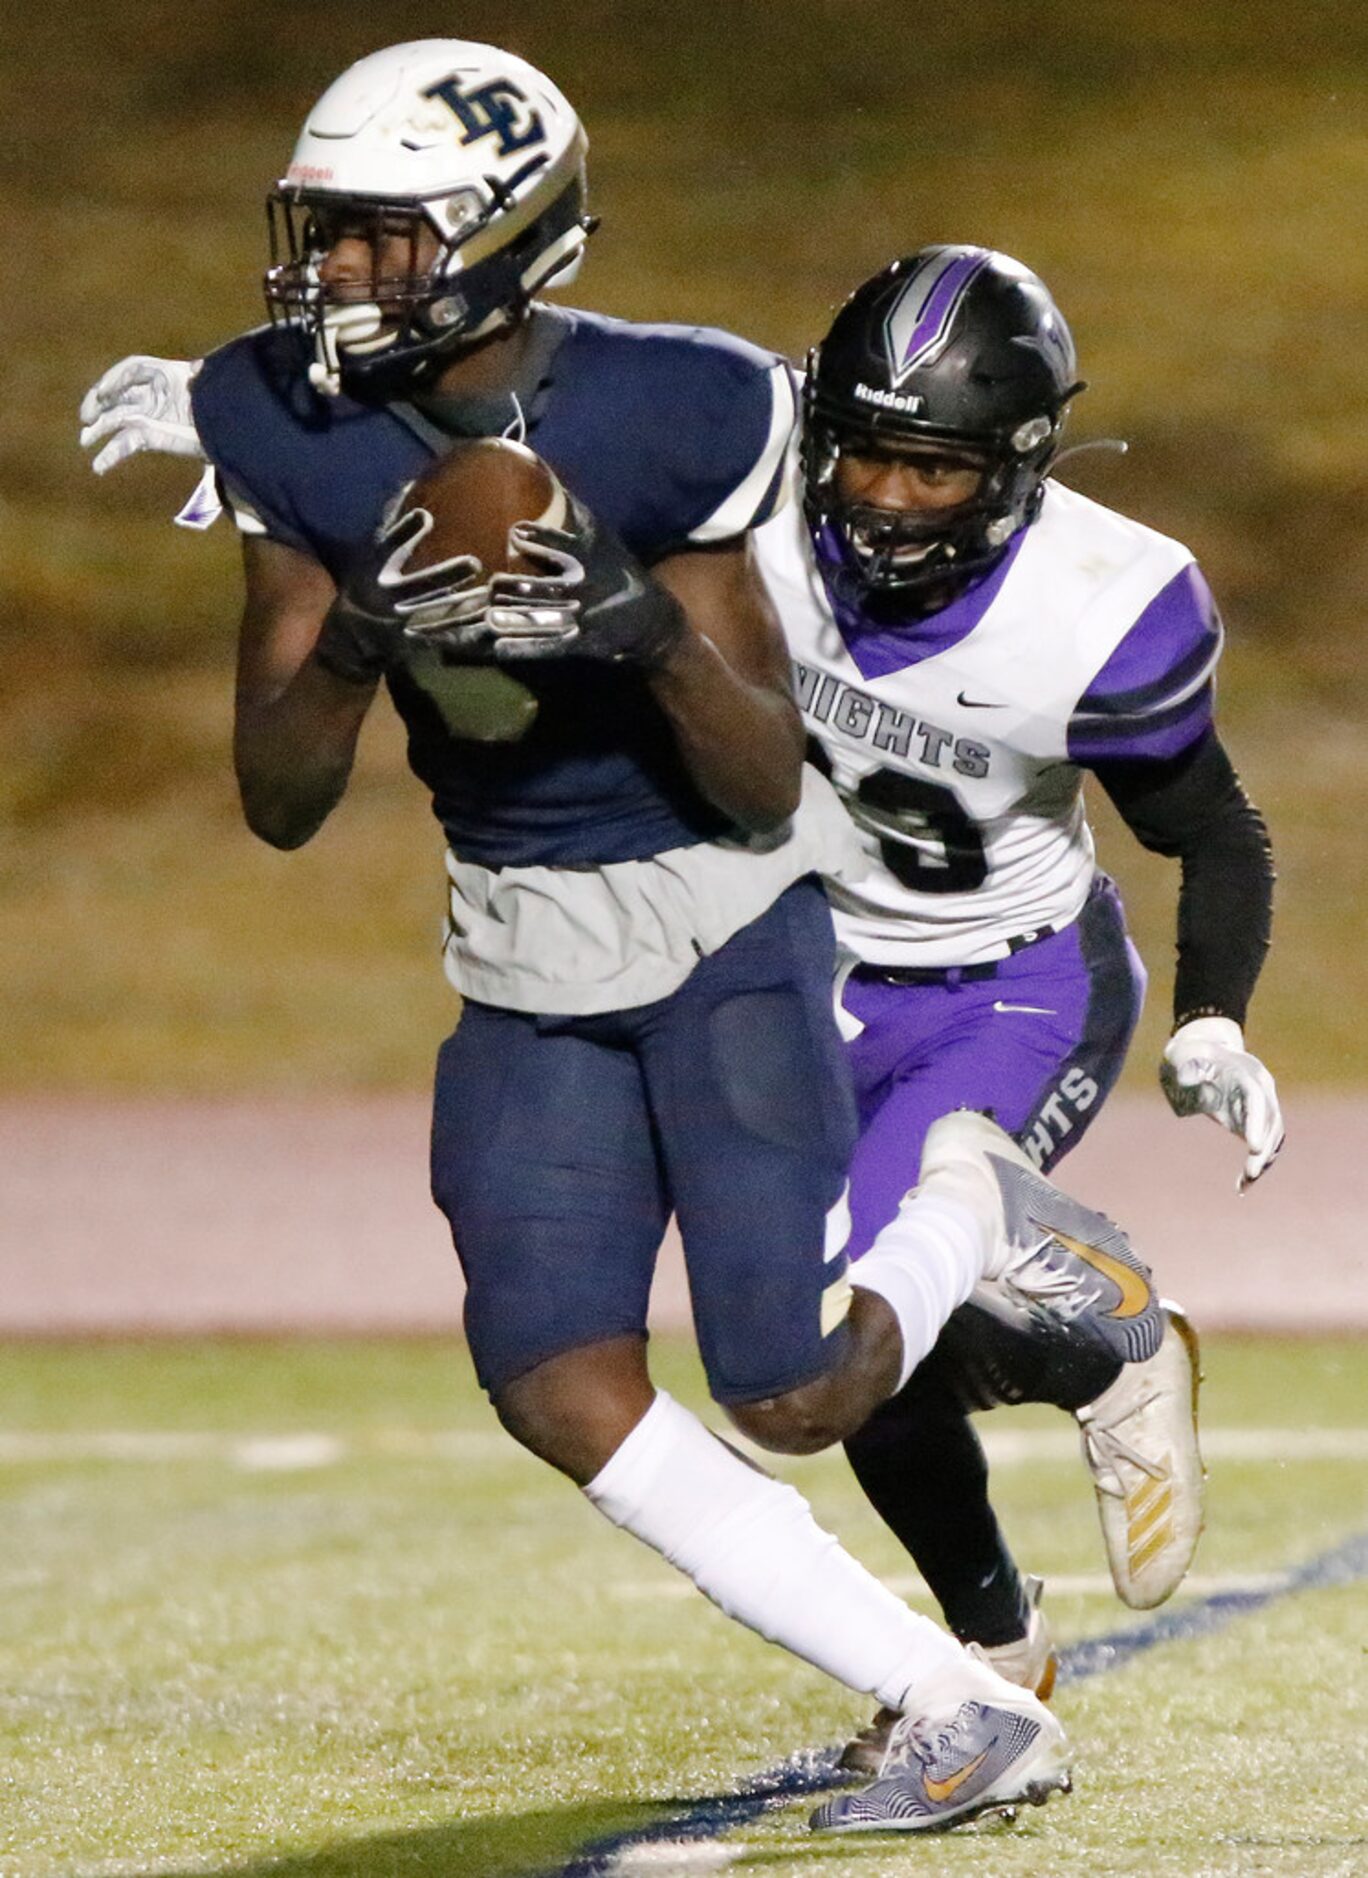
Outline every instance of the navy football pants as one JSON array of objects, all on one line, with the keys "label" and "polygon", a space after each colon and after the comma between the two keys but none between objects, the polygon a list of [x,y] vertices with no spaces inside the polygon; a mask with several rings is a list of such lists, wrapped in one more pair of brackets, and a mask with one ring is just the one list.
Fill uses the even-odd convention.
[{"label": "navy football pants", "polygon": [[432,1145],[433,1193],[450,1223],[467,1282],[466,1331],[478,1377],[490,1394],[552,1355],[608,1338],[642,1332],[656,1254],[671,1210],[679,1217],[700,1351],[715,1399],[739,1403],[784,1392],[824,1373],[835,1356],[835,1338],[822,1335],[822,1297],[844,1272],[843,1256],[824,1264],[824,1216],[841,1194],[856,1129],[849,1076],[832,1009],[833,936],[825,898],[814,879],[791,886],[768,911],[699,963],[679,991],[645,1007],[588,1017],[528,1015],[469,1001],[438,1059]]}]

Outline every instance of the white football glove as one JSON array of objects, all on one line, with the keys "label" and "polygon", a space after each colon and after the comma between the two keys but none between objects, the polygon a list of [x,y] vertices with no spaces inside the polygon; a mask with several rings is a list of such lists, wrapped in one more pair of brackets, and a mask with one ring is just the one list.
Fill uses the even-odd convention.
[{"label": "white football glove", "polygon": [[91,467],[101,477],[131,455],[146,450],[203,460],[204,452],[191,412],[190,387],[202,361],[159,358],[147,355],[131,355],[109,368],[86,394],[80,406],[80,446],[87,451],[102,443]]},{"label": "white football glove", "polygon": [[1284,1141],[1284,1127],[1274,1079],[1259,1059],[1245,1050],[1241,1027],[1231,1018],[1212,1016],[1193,1019],[1178,1028],[1164,1049],[1159,1081],[1176,1115],[1208,1114],[1243,1140],[1248,1151],[1238,1190],[1242,1191],[1268,1170]]}]

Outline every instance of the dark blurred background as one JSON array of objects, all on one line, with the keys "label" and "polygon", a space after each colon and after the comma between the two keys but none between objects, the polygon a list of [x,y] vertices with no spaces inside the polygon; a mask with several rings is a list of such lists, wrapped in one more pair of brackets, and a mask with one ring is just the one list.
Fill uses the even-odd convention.
[{"label": "dark blurred background", "polygon": [[[1277,939],[1249,1034],[1284,1080],[1350,1084],[1368,1078],[1368,951],[1365,603],[1368,599],[1368,242],[1368,10],[1332,0],[1201,8],[1168,0],[986,0],[974,9],[925,9],[901,0],[743,0],[692,9],[658,0],[435,6],[227,0],[197,10],[150,0],[68,0],[12,25],[0,54],[7,378],[0,462],[0,1076],[8,1090],[337,1090],[421,1085],[454,1007],[437,968],[442,846],[385,710],[377,711],[349,797],[309,849],[281,857],[240,827],[228,759],[238,549],[226,523],[202,538],[170,526],[194,466],[139,459],[97,483],[76,448],[76,404],[89,381],[125,351],[197,355],[261,318],[265,191],[284,165],[308,104],[352,58],[399,39],[446,33],[501,43],[549,70],[587,121],[592,201],[604,220],[573,298],[625,316],[713,321],[800,356],[849,287],[895,254],[941,238],[999,245],[1043,273],[1073,324],[1090,390],[1075,408],[1072,437],[1125,436],[1130,455],[1076,458],[1065,479],[1190,543],[1204,564],[1231,628],[1221,702],[1229,743],[1273,826],[1282,875]],[[1154,978],[1133,1075],[1148,1080],[1165,1026],[1174,878],[1102,817],[1104,856],[1122,879]]]}]

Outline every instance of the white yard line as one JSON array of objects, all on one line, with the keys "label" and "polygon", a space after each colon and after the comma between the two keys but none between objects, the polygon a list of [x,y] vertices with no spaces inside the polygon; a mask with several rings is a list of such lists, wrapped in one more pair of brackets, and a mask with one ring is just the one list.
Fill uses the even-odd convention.
[{"label": "white yard line", "polygon": [[[508,1437],[497,1429],[464,1431],[383,1430],[359,1437],[343,1437],[316,1431],[238,1433],[117,1429],[79,1429],[56,1431],[0,1430],[0,1466],[92,1461],[147,1463],[213,1460],[247,1471],[307,1471],[353,1461],[379,1458],[461,1462],[512,1459],[516,1452]],[[1202,1447],[1208,1462],[1360,1462],[1368,1459],[1368,1426],[1308,1428],[1219,1428],[1203,1430]],[[1061,1415],[1061,1427],[1047,1430],[984,1430],[983,1441],[991,1465],[999,1467],[1078,1462],[1078,1434]],[[748,1447],[732,1433],[728,1437],[735,1445]],[[751,1450],[763,1461],[768,1461],[760,1449]]]},{"label": "white yard line", "polygon": [[[116,1859],[74,1864],[63,1869],[61,1878],[157,1878],[161,1874],[171,1874],[179,1878],[191,1873],[222,1874],[223,1860],[217,1856],[207,1857],[186,1854],[163,1858]],[[7,1870],[0,1868],[0,1878],[8,1878]]]},{"label": "white yard line", "polygon": [[745,1847],[725,1845],[717,1841],[662,1840],[628,1845],[611,1854],[601,1868],[604,1878],[683,1878],[687,1875],[724,1871],[745,1857]]},{"label": "white yard line", "polygon": [[[1201,1449],[1206,1461],[1235,1462],[1362,1461],[1368,1458],[1368,1426],[1323,1427],[1201,1428]],[[993,1426],[979,1418],[975,1424],[990,1464],[996,1468],[1059,1463],[1077,1464],[1080,1453],[1080,1435],[1069,1414],[1061,1410],[1056,1426],[1046,1429],[1018,1429]],[[728,1431],[726,1439],[765,1467],[773,1467],[773,1457],[734,1431]],[[820,1455],[786,1460],[783,1466],[803,1468],[826,1458]]]},{"label": "white yard line", "polygon": [[[1368,1458],[1368,1427],[1301,1427],[1225,1428],[1202,1428],[1201,1445],[1205,1459],[1227,1462],[1359,1461]],[[1079,1434],[1061,1415],[1062,1426],[1050,1431],[980,1430],[989,1462],[999,1467],[1078,1458]]]},{"label": "white yard line", "polygon": [[[1285,1583],[1286,1572],[1237,1572],[1222,1574],[1191,1573],[1182,1583],[1183,1598],[1220,1596],[1234,1593],[1275,1592]],[[683,1601],[697,1596],[691,1582],[682,1577],[653,1576],[649,1578],[618,1580],[605,1587],[611,1596],[625,1602]],[[1067,1596],[1116,1598],[1113,1582],[1107,1573],[1084,1574],[1050,1573],[1047,1586],[1052,1600]],[[924,1581],[915,1573],[881,1574],[881,1582],[897,1594],[923,1604],[931,1611],[935,1607]]]},{"label": "white yard line", "polygon": [[213,1460],[247,1471],[302,1471],[335,1465],[349,1460],[381,1458],[465,1461],[513,1458],[516,1452],[508,1437],[498,1430],[459,1432],[404,1430],[386,1431],[356,1439],[309,1431],[236,1434],[212,1431],[82,1430],[52,1431],[0,1431],[0,1466],[93,1461],[152,1463]]}]

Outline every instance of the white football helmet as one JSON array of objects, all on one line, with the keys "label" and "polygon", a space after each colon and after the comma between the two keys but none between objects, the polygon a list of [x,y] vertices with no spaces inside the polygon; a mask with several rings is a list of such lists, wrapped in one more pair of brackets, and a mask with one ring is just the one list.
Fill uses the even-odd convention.
[{"label": "white football helmet", "polygon": [[[272,261],[264,286],[272,318],[296,324],[312,346],[311,381],[326,393],[386,399],[433,378],[456,350],[521,317],[533,295],[550,281],[572,279],[594,220],[585,214],[585,132],[567,100],[545,76],[521,59],[492,46],[453,39],[428,39],[387,48],[355,63],[326,91],[310,113],[286,173],[268,199]],[[344,234],[361,234],[378,258],[380,236],[409,235],[409,261],[405,271],[381,273],[375,257],[370,282],[326,283],[319,270],[330,248]],[[420,268],[416,248],[423,227],[437,239],[437,257]]]}]

